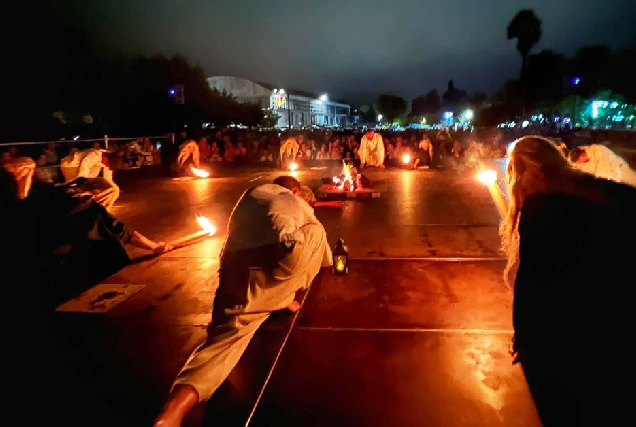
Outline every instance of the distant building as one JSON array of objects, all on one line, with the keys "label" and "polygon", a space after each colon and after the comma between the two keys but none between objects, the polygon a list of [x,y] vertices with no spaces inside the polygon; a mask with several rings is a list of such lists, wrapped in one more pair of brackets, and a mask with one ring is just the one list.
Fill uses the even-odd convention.
[{"label": "distant building", "polygon": [[351,109],[349,104],[329,99],[327,95],[317,96],[312,93],[275,87],[270,84],[255,82],[239,77],[225,76],[207,77],[209,87],[233,96],[240,102],[245,103],[249,102],[258,104],[265,109],[272,109],[279,117],[277,128],[296,127],[322,126],[327,127],[345,127],[349,125]]}]

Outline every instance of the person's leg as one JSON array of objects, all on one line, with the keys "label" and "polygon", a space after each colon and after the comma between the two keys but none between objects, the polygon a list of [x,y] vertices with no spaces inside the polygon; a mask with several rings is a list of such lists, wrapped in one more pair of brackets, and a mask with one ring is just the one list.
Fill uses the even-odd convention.
[{"label": "person's leg", "polygon": [[[178,375],[174,383],[171,393],[155,423],[155,427],[179,426],[186,415],[197,403],[207,401],[228,376],[240,359],[256,331],[267,318],[270,313],[256,313],[247,315],[228,316],[220,315],[216,317],[208,330],[208,338],[205,343],[195,350]],[[219,318],[225,318],[226,322],[222,324]]]}]

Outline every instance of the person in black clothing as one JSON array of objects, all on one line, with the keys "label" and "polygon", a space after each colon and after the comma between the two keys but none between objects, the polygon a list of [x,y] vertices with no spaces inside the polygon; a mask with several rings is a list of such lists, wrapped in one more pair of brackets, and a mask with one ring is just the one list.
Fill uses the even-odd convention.
[{"label": "person in black clothing", "polygon": [[520,362],[540,417],[545,426],[620,425],[630,412],[631,404],[622,386],[633,373],[632,362],[620,357],[620,345],[633,331],[632,302],[620,294],[623,288],[633,283],[634,244],[636,240],[636,189],[627,185],[597,178],[572,168],[561,150],[550,140],[535,135],[518,139],[510,148],[506,178],[510,200],[508,212],[501,228],[503,247],[508,256],[505,278],[513,289],[514,361]]}]

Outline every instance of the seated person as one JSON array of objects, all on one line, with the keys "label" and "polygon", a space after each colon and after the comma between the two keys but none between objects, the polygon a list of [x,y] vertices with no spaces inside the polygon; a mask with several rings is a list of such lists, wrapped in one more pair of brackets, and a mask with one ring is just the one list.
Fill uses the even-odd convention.
[{"label": "seated person", "polygon": [[103,161],[105,150],[97,149],[90,149],[81,151],[74,151],[70,154],[62,159],[60,165],[66,183],[75,187],[75,192],[84,192],[93,196],[107,211],[111,210],[115,202],[119,198],[120,192],[120,188],[114,183],[112,170]]},{"label": "seated person", "polygon": [[132,260],[125,249],[125,245],[130,244],[159,254],[170,250],[171,246],[165,243],[154,242],[135,230],[130,230],[122,223],[110,215],[102,205],[94,201],[90,195],[78,194],[68,185],[53,185],[45,183],[31,184],[31,177],[23,171],[30,168],[28,164],[23,167],[0,168],[3,182],[1,187],[3,204],[13,215],[17,215],[33,226],[23,232],[34,234],[33,238],[35,242],[33,266],[39,272],[44,299],[55,303],[95,284],[120,270]]}]

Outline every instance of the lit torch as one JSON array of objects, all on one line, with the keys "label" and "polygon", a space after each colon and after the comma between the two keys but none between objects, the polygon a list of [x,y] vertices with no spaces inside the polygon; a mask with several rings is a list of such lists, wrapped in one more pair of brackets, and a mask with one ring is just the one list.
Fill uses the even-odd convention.
[{"label": "lit torch", "polygon": [[210,175],[210,173],[203,169],[196,168],[192,166],[190,168],[192,173],[196,176],[200,178],[208,178]]},{"label": "lit torch", "polygon": [[405,165],[406,165],[410,164],[411,160],[411,156],[407,153],[402,156],[402,160]]},{"label": "lit torch", "polygon": [[175,249],[186,246],[206,236],[211,236],[215,234],[217,230],[206,217],[197,215],[196,219],[202,228],[202,230],[182,237],[170,243],[174,250]]},{"label": "lit torch", "polygon": [[495,170],[490,169],[482,172],[478,174],[479,181],[486,185],[492,198],[496,205],[499,212],[502,217],[505,217],[507,210],[507,204],[503,194],[497,182],[497,174]]}]

